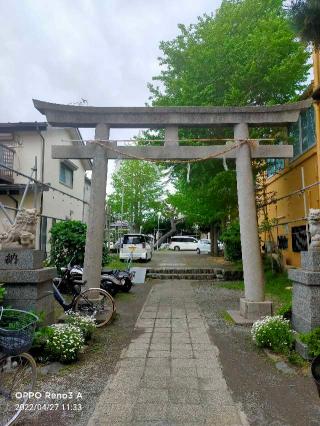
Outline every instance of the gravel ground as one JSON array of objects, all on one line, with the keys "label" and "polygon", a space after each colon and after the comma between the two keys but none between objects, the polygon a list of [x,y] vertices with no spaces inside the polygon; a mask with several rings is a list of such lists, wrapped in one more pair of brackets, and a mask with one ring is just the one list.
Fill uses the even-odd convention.
[{"label": "gravel ground", "polygon": [[220,361],[223,367],[223,373],[236,401],[241,403],[251,425],[264,426],[314,426],[320,424],[320,403],[315,386],[311,377],[306,377],[296,370],[294,375],[287,375],[278,370],[275,365],[265,353],[255,348],[250,339],[250,327],[236,326],[227,322],[223,317],[227,309],[238,309],[240,292],[223,288],[207,283],[194,282],[193,286],[196,295],[196,299],[202,310],[210,327],[210,336],[219,349],[220,353]]},{"label": "gravel ground", "polygon": [[[58,409],[50,411],[38,410],[23,413],[16,424],[22,426],[30,425],[35,426],[51,425],[68,426],[83,426],[87,424],[88,419],[95,407],[96,402],[108,379],[113,372],[122,350],[130,343],[135,323],[152,285],[148,283],[134,286],[129,294],[118,294],[115,299],[117,308],[117,315],[112,324],[97,330],[90,345],[77,363],[65,366],[54,374],[39,375],[36,391],[41,392],[42,398],[31,402],[43,404],[59,403]],[[61,400],[49,400],[45,398],[45,392],[67,393],[73,392],[73,399],[65,401]],[[73,403],[81,403],[83,409],[79,411],[71,410]],[[76,399],[78,392],[82,392],[82,399]],[[68,402],[72,406],[67,406]]]}]

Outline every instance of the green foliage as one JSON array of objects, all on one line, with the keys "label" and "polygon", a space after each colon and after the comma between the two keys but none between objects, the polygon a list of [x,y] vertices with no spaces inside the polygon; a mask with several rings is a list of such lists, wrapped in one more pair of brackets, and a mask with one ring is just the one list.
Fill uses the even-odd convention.
[{"label": "green foliage", "polygon": [[163,53],[160,64],[163,68],[159,76],[154,77],[154,81],[159,81],[164,89],[150,86],[153,103],[159,105],[258,105],[274,103],[284,103],[294,99],[303,88],[309,66],[307,65],[308,53],[296,39],[283,7],[284,0],[224,0],[214,17],[205,15],[199,18],[197,23],[189,26],[179,25],[180,34],[173,41],[161,42],[160,47]]},{"label": "green foliage", "polygon": [[[267,297],[273,300],[274,302],[279,303],[284,306],[285,311],[285,305],[288,309],[292,302],[292,282],[289,280],[286,272],[282,273],[277,273],[275,274],[270,271],[265,271],[265,289]],[[244,290],[244,285],[243,281],[230,282],[225,282],[214,285],[221,287],[234,290]],[[280,315],[280,313],[277,314]]]},{"label": "green foliage", "polygon": [[236,178],[234,170],[224,171],[221,161],[215,160],[204,162],[191,165],[190,181],[188,183],[185,175],[186,169],[180,169],[180,173],[176,171],[177,178],[175,184],[177,192],[168,197],[168,202],[186,217],[188,224],[196,223],[200,225],[206,225],[223,221],[225,217],[237,217],[237,201]]},{"label": "green foliage", "polygon": [[235,221],[228,226],[224,231],[220,237],[221,241],[224,241],[224,246],[225,256],[227,260],[234,261],[241,259],[241,252],[240,229],[240,225],[238,221]]},{"label": "green foliage", "polygon": [[303,333],[299,335],[300,340],[308,346],[309,354],[315,357],[319,355],[320,355],[320,327],[316,327],[318,328],[314,328],[311,332],[307,333]]},{"label": "green foliage", "polygon": [[288,302],[283,304],[277,309],[276,314],[277,315],[284,317],[286,319],[290,319],[292,315],[292,301],[290,301]]},{"label": "green foliage", "polygon": [[[224,0],[214,16],[203,15],[196,23],[189,26],[179,25],[179,34],[173,40],[160,42],[162,56],[159,61],[162,68],[160,74],[153,78],[153,84],[149,84],[152,106],[195,106],[267,105],[290,102],[297,99],[300,93],[304,90],[309,68],[308,59],[309,53],[306,48],[297,41],[286,13],[283,8],[284,0]],[[209,160],[204,162],[191,164],[190,183],[187,182],[187,165],[176,165],[170,168],[170,178],[177,191],[169,200],[174,207],[185,216],[188,223],[209,224],[225,223],[237,217],[237,199],[234,161],[228,160],[229,171],[224,171],[221,160]],[[224,129],[180,129],[179,134],[180,138],[233,138],[232,131]],[[265,129],[264,138],[272,134],[270,129]],[[252,130],[251,137],[258,137]]]},{"label": "green foliage", "polygon": [[108,206],[111,213],[112,217],[120,219],[122,210],[122,200],[123,202],[123,214],[122,218],[135,226],[137,232],[142,225],[152,217],[157,218],[157,212],[162,211],[164,194],[161,183],[161,178],[160,171],[155,164],[142,161],[125,161],[121,163],[120,167],[112,177],[112,183],[114,191],[110,196],[108,200]]},{"label": "green foliage", "polygon": [[81,330],[84,340],[86,341],[90,340],[91,337],[93,333],[96,328],[96,324],[94,319],[88,316],[83,316],[78,313],[72,311],[68,311],[67,314],[65,322],[68,324],[73,325],[77,327]]},{"label": "green foliage", "polygon": [[[18,310],[12,309],[4,309],[1,318],[0,322],[1,328],[3,328],[9,330],[16,330],[16,331],[24,329],[32,323],[36,322],[35,318],[31,315],[28,313],[22,312]],[[30,314],[34,313],[30,312]]]},{"label": "green foliage", "polygon": [[32,345],[32,349],[37,352],[40,353],[43,351],[46,344],[47,340],[51,339],[52,335],[53,335],[53,331],[52,327],[48,326],[44,326],[46,327],[41,327],[36,330],[34,336]]},{"label": "green foliage", "polygon": [[[80,221],[72,220],[56,222],[52,227],[50,231],[51,235],[50,242],[51,246],[50,259],[50,264],[54,265],[59,269],[67,265],[72,260],[73,264],[83,265],[85,249],[86,235],[87,226]],[[102,265],[106,264],[108,260],[107,244],[105,243],[103,251],[103,258]]]},{"label": "green foliage", "polygon": [[56,324],[50,327],[53,330],[49,334],[45,344],[45,352],[49,358],[53,361],[59,361],[63,363],[68,363],[76,361],[80,350],[84,344],[84,340],[82,332],[79,327],[74,326],[69,324]]},{"label": "green foliage", "polygon": [[304,367],[306,364],[306,362],[296,351],[292,350],[288,353],[287,357],[289,362],[294,365],[298,367]]},{"label": "green foliage", "polygon": [[288,304],[292,303],[292,281],[288,277],[287,272],[279,273],[274,273],[270,270],[266,270],[265,273],[266,287],[265,287],[267,295],[272,295],[274,301],[278,302],[282,304]]},{"label": "green foliage", "polygon": [[284,319],[280,316],[274,316],[272,317],[268,316],[263,319],[256,321],[253,325],[251,331],[251,335],[254,342],[258,347],[262,347],[271,349],[276,352],[284,353],[288,353],[291,349],[293,345],[294,340],[294,336],[289,321]]},{"label": "green foliage", "polygon": [[288,15],[292,22],[294,29],[302,40],[308,43],[312,43],[316,49],[320,49],[320,4],[319,0],[297,0],[291,2],[291,7],[289,8]]},{"label": "green foliage", "polygon": [[4,284],[0,284],[0,302],[1,304],[3,300],[6,293],[6,288],[5,290]]}]

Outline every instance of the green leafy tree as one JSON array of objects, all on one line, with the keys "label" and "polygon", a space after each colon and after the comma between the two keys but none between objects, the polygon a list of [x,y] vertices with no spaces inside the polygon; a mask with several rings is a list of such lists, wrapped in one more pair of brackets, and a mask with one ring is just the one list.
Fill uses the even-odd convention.
[{"label": "green leafy tree", "polygon": [[[303,90],[310,65],[308,63],[309,51],[296,38],[282,0],[224,0],[214,16],[203,15],[196,23],[189,26],[179,25],[180,34],[171,41],[164,41],[159,45],[163,56],[159,59],[162,70],[149,86],[151,94],[150,99],[154,106],[213,105],[269,105],[297,100],[299,93]],[[177,192],[169,198],[172,204],[187,217],[189,221],[207,225],[217,223],[224,224],[237,216],[236,182],[233,161],[228,160],[229,171],[224,171],[221,160],[212,160],[191,165],[190,182],[187,182],[186,165],[174,165],[171,173]],[[179,138],[232,137],[232,129],[189,129],[180,129]],[[269,137],[271,130],[265,128],[264,137]],[[257,130],[251,136],[258,137]]]},{"label": "green leafy tree", "polygon": [[303,41],[310,43],[311,42],[316,51],[320,49],[320,4],[319,0],[299,0],[291,2],[291,6],[289,9],[289,16],[292,21],[294,29]]},{"label": "green leafy tree", "polygon": [[157,218],[157,212],[161,211],[164,205],[164,199],[165,195],[161,181],[161,174],[159,169],[155,164],[136,160],[131,161],[122,161],[120,167],[112,177],[112,183],[114,191],[110,196],[108,200],[108,205],[113,217],[120,219],[123,211],[122,219],[128,221],[137,232],[145,222],[150,222],[150,217]]},{"label": "green leafy tree", "polygon": [[[50,231],[51,236],[50,239],[51,248],[50,253],[50,264],[55,265],[59,269],[66,266],[71,260],[73,264],[83,265],[85,250],[85,248],[87,225],[78,220],[70,220],[66,221],[60,221],[55,223],[52,227]],[[103,252],[102,266],[108,262],[108,256],[107,245],[104,243]]]}]

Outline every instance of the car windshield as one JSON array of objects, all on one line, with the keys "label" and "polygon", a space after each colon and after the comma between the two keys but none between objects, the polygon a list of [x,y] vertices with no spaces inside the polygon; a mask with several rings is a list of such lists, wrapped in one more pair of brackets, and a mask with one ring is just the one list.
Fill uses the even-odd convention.
[{"label": "car windshield", "polygon": [[124,244],[141,244],[145,242],[145,240],[144,236],[140,235],[125,235],[123,241]]}]

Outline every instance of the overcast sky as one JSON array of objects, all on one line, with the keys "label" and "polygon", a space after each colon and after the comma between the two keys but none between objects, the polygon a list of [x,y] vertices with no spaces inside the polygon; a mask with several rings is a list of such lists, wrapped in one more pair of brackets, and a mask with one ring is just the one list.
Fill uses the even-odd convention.
[{"label": "overcast sky", "polygon": [[[0,0],[0,41],[1,49],[0,72],[0,122],[45,120],[43,116],[33,108],[32,98],[59,103],[71,103],[86,99],[90,105],[103,106],[143,106],[149,95],[147,84],[159,71],[157,58],[160,54],[158,47],[160,41],[174,38],[178,34],[177,23],[187,24],[196,22],[197,16],[207,13],[213,13],[222,0]],[[115,130],[110,137],[127,137],[133,133]]]},{"label": "overcast sky", "polygon": [[[173,39],[178,33],[177,25],[195,23],[199,15],[214,13],[222,0],[0,0],[0,122],[31,121],[44,121],[45,117],[33,107],[32,98],[58,103],[77,103],[83,98],[92,106],[143,106],[148,101],[149,93],[146,85],[160,71],[157,58],[161,53],[159,49],[159,41]],[[113,129],[110,135],[110,139],[130,139],[138,130]],[[111,161],[109,166],[107,192],[112,191],[110,176],[114,170],[115,163]],[[83,139],[93,138],[93,130],[81,130]]]}]

